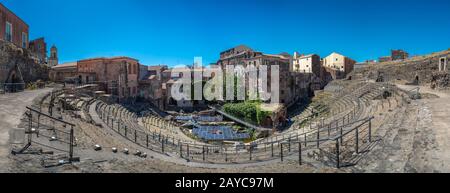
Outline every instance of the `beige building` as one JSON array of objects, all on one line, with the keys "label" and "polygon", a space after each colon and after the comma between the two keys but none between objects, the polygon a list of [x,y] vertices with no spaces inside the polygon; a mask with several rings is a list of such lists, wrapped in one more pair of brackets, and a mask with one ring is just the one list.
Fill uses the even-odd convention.
[{"label": "beige building", "polygon": [[298,54],[300,53],[295,52],[292,61],[292,70],[293,72],[306,73],[313,73],[318,76],[320,75],[321,63],[320,58],[321,57],[315,54],[305,55],[307,56]]},{"label": "beige building", "polygon": [[323,59],[323,66],[327,68],[329,68],[342,72],[346,75],[353,71],[356,61],[348,57],[342,55],[335,52]]}]

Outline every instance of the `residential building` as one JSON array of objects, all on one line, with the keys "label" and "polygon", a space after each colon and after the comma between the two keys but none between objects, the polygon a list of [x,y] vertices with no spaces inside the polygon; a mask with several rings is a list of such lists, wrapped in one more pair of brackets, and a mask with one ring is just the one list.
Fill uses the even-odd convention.
[{"label": "residential building", "polygon": [[403,50],[399,49],[400,50],[392,50],[391,53],[391,57],[393,61],[400,60],[404,60],[408,58],[409,57],[409,53],[408,53]]},{"label": "residential building", "polygon": [[34,53],[35,53],[37,57],[40,61],[41,63],[45,63],[47,58],[47,47],[44,37],[33,40],[29,42],[29,50]]},{"label": "residential building", "polygon": [[380,64],[382,62],[387,62],[392,61],[392,57],[390,56],[382,56],[384,57],[380,57],[379,60]]},{"label": "residential building", "polygon": [[[288,53],[274,54],[264,54],[264,53],[255,51],[247,46],[241,45],[223,52],[220,54],[220,58],[217,64],[223,68],[221,69],[226,69],[226,66],[231,65],[236,66],[240,65],[245,68],[250,65],[253,65],[257,67],[264,65],[268,66],[268,84],[267,88],[269,92],[272,90],[270,86],[271,78],[271,66],[278,65],[280,72],[280,84],[278,90],[280,94],[280,103],[287,105],[292,104],[295,95],[294,93],[293,82],[290,75],[289,77],[290,69],[291,57]],[[246,80],[247,88],[250,86]],[[258,89],[263,85],[257,85]]]},{"label": "residential building", "polygon": [[139,96],[149,101],[154,105],[160,109],[165,109],[166,107],[164,95],[163,85],[164,81],[162,75],[164,71],[168,70],[168,67],[164,65],[156,66],[145,66],[141,65],[140,70],[141,71],[139,81]]},{"label": "residential building", "polygon": [[68,62],[70,63],[66,63],[51,67],[51,69],[49,73],[49,79],[54,82],[58,82],[60,83],[65,82],[71,80],[75,80],[77,77],[77,62]]},{"label": "residential building", "polygon": [[9,42],[13,43],[17,46],[23,48],[28,48],[29,42],[29,26],[20,18],[7,8],[1,3],[0,4],[0,39]]},{"label": "residential building", "polygon": [[138,86],[139,64],[138,60],[132,58],[126,57],[114,57],[112,58],[96,58],[81,60],[77,62],[77,72],[78,78],[82,84],[89,84],[94,83],[103,84],[105,89],[107,93],[111,94],[119,99],[134,97],[138,96]]},{"label": "residential building", "polygon": [[325,58],[324,58],[322,62],[324,67],[327,74],[330,75],[333,80],[338,79],[342,79],[346,77],[349,73],[353,71],[356,61],[350,58],[335,52],[334,52]]},{"label": "residential building", "polygon": [[315,54],[306,55],[301,55],[296,52],[294,54],[292,62],[293,62],[292,67],[293,67],[292,71],[294,72],[307,73],[312,73],[318,76],[320,74],[321,64],[320,56],[319,56]]}]

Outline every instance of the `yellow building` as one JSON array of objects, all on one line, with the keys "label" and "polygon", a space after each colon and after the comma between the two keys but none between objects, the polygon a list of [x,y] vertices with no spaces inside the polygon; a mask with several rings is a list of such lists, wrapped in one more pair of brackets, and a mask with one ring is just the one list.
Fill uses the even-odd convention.
[{"label": "yellow building", "polygon": [[323,66],[329,68],[342,72],[347,75],[349,73],[353,71],[356,61],[348,57],[347,57],[335,52],[323,59]]}]

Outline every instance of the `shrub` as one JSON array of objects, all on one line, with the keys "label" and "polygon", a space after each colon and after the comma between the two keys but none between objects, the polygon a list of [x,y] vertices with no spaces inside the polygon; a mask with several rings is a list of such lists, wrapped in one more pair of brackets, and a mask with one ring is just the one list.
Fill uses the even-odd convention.
[{"label": "shrub", "polygon": [[229,103],[224,105],[223,108],[224,111],[236,117],[244,120],[251,123],[260,125],[264,120],[266,117],[271,115],[271,112],[262,111],[260,107],[261,102],[246,102],[242,103]]}]

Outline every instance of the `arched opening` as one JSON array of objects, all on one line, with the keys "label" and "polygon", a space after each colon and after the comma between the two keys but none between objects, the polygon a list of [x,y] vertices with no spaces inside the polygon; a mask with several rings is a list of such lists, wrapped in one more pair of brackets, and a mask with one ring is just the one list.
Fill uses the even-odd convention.
[{"label": "arched opening", "polygon": [[5,87],[4,89],[8,92],[16,92],[20,91],[24,89],[24,85],[19,83],[24,83],[21,81],[21,77],[17,75],[17,70],[15,69],[11,71],[10,72],[8,76],[8,77],[5,82]]},{"label": "arched opening", "polygon": [[272,128],[273,128],[273,121],[271,117],[269,116],[267,116],[264,120],[262,124],[263,127]]},{"label": "arched opening", "polygon": [[414,80],[414,84],[417,85],[419,85],[420,81],[419,83],[420,79],[419,81],[419,77],[420,76],[416,75]]},{"label": "arched opening", "polygon": [[17,86],[19,86],[15,84],[19,82],[16,80],[16,75],[14,72],[11,76],[10,83],[12,84],[10,88],[11,90],[11,92],[17,92]]},{"label": "arched opening", "polygon": [[279,127],[285,127],[286,125],[286,119],[283,117],[279,117],[278,120]]},{"label": "arched opening", "polygon": [[169,99],[169,105],[172,106],[176,106],[177,104],[176,99],[175,101],[172,97],[170,98]]},{"label": "arched opening", "polygon": [[392,93],[388,91],[384,91],[383,94],[383,98],[386,99],[392,96]]}]

